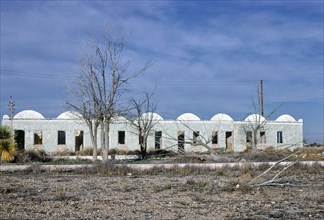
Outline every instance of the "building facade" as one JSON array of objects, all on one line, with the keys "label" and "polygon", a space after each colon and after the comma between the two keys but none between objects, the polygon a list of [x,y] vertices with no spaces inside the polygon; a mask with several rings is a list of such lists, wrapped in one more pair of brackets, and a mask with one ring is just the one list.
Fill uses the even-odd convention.
[{"label": "building facade", "polygon": [[[145,113],[151,114],[154,121],[154,125],[148,138],[148,150],[167,149],[167,150],[192,152],[193,151],[202,152],[207,149],[202,146],[206,143],[209,147],[236,152],[240,152],[245,150],[254,143],[259,148],[271,147],[289,148],[291,149],[303,146],[303,119],[296,121],[291,115],[283,115],[274,120],[267,120],[262,116],[255,114],[249,116],[243,121],[234,121],[230,116],[221,113],[214,116],[209,120],[203,120],[191,113],[186,113],[181,115],[175,120],[165,120],[159,115],[155,113]],[[31,110],[26,110],[18,113],[14,116],[12,122],[7,115],[3,115],[2,125],[13,127],[18,148],[28,150],[36,147],[41,148],[50,153],[65,149],[71,151],[79,151],[85,148],[92,147],[88,128],[78,114],[70,112],[65,112],[53,119],[47,119],[38,112]],[[136,128],[126,118],[120,117],[112,122],[110,132],[110,149],[117,149],[126,151],[139,150],[139,136]],[[98,147],[100,145],[100,137],[98,136]],[[99,127],[98,135],[100,134],[100,129]]]}]

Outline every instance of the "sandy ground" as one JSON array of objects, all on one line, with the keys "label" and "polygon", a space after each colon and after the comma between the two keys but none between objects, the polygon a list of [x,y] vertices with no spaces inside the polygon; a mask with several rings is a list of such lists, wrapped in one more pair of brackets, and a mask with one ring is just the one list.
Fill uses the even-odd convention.
[{"label": "sandy ground", "polygon": [[32,173],[22,174],[16,173],[10,174],[0,173],[0,219],[324,219],[324,178],[323,170],[316,174],[293,174],[290,178],[297,186],[270,186],[250,188],[241,188],[231,187],[236,175],[176,175],[172,174],[154,175],[139,175],[131,174],[124,176],[101,176],[97,174],[53,173]]}]

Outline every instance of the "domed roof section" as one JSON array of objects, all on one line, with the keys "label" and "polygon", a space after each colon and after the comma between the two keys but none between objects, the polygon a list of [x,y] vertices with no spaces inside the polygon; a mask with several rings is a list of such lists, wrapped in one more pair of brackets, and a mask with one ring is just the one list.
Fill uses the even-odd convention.
[{"label": "domed roof section", "polygon": [[22,111],[18,113],[14,116],[14,119],[44,119],[44,116],[38,112],[37,112],[33,110],[26,110]]},{"label": "domed roof section", "polygon": [[152,119],[156,121],[160,121],[164,120],[159,114],[151,112],[146,112],[148,113],[143,113],[141,117],[142,118],[150,120]]},{"label": "domed roof section", "polygon": [[128,120],[123,116],[117,116],[112,119],[115,121],[123,121],[123,122]]},{"label": "domed roof section", "polygon": [[81,114],[77,112],[71,111],[67,111],[63,113],[58,116],[57,119],[78,119],[82,118]]},{"label": "domed roof section", "polygon": [[222,113],[220,113],[215,115],[209,120],[214,121],[234,121],[229,115]]},{"label": "domed roof section", "polygon": [[276,121],[281,122],[296,122],[296,120],[291,116],[287,114],[286,114],[279,116],[276,120]]},{"label": "domed roof section", "polygon": [[194,114],[190,113],[185,113],[181,115],[176,119],[179,121],[200,121],[201,119],[199,117]]},{"label": "domed roof section", "polygon": [[3,115],[3,119],[9,119],[11,118],[7,115]]},{"label": "domed roof section", "polygon": [[251,114],[253,115],[249,115],[244,121],[249,122],[264,122],[266,119],[262,116],[258,114]]}]

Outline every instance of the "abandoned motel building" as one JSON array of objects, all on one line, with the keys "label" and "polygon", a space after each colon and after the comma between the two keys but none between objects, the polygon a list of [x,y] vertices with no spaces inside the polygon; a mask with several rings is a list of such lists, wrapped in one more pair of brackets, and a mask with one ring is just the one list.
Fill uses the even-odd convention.
[{"label": "abandoned motel building", "polygon": [[[198,143],[204,142],[210,147],[233,152],[240,152],[245,150],[250,146],[253,140],[257,140],[257,147],[261,149],[269,146],[276,147],[290,147],[295,148],[302,147],[303,143],[303,119],[296,120],[291,116],[286,114],[282,115],[275,120],[267,120],[263,117],[257,114],[253,114],[249,116],[243,121],[234,121],[229,115],[221,113],[215,115],[209,120],[202,120],[197,116],[191,113],[185,113],[181,115],[175,120],[165,120],[159,115],[155,113],[144,113],[150,114],[154,121],[154,126],[151,131],[147,141],[148,151],[153,150],[165,149],[176,151],[184,150],[186,152],[204,152],[206,149]],[[8,115],[4,115],[2,121],[2,125],[12,127],[15,132],[15,138],[19,150],[27,150],[40,147],[50,154],[63,149],[75,152],[92,147],[89,130],[86,124],[78,114],[73,112],[67,111],[61,114],[56,118],[48,119],[38,112],[31,110],[25,110],[16,114],[11,121]],[[132,124],[125,117],[119,117],[113,120],[110,130],[110,149],[116,149],[126,151],[132,151],[140,149],[138,133]],[[260,129],[254,132],[257,139],[252,138],[252,127],[257,123],[261,124]],[[100,138],[98,135],[98,146],[100,146]],[[100,135],[100,126],[98,132]]]}]

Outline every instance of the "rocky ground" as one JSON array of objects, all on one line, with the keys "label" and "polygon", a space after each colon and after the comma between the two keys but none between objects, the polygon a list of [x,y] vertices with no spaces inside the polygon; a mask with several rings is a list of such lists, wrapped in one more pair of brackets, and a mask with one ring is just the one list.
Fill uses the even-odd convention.
[{"label": "rocky ground", "polygon": [[287,180],[291,186],[275,186],[249,187],[240,182],[244,182],[244,176],[250,176],[250,171],[239,171],[235,170],[200,173],[167,173],[150,175],[144,174],[127,173],[120,176],[88,171],[83,173],[41,172],[13,173],[0,173],[0,219],[324,219],[324,175],[322,167],[315,171],[289,172]]}]

